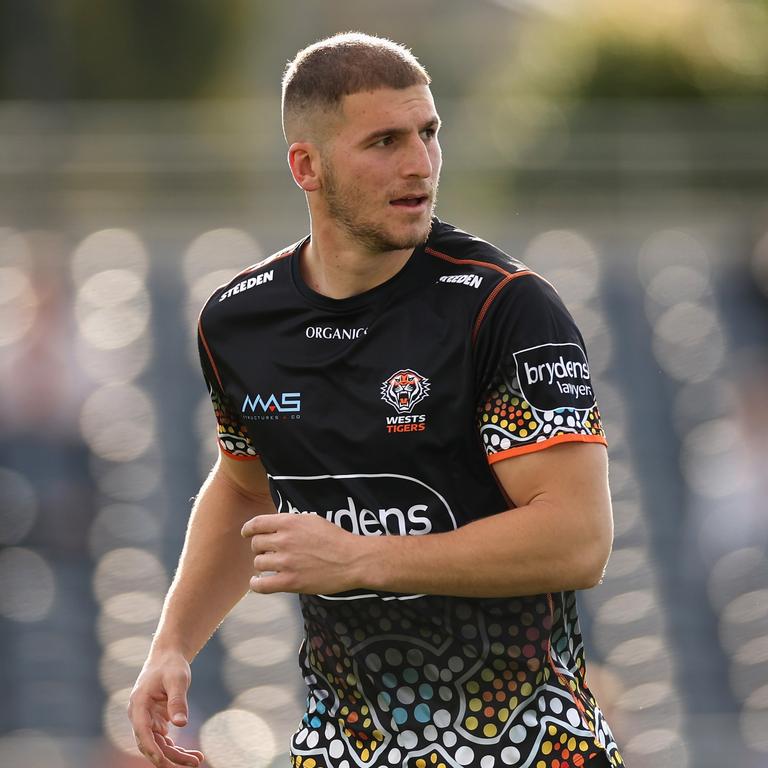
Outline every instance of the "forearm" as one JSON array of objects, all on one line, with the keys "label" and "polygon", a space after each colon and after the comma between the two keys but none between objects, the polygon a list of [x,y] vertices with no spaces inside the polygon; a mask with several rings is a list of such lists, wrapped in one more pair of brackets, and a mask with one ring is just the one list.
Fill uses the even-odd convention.
[{"label": "forearm", "polygon": [[362,587],[384,591],[482,597],[518,596],[592,587],[599,581],[610,551],[611,542],[610,525],[598,531],[583,518],[546,501],[536,502],[475,521],[451,532],[418,536],[385,536],[366,539],[364,546],[369,549],[365,571],[358,576]]},{"label": "forearm", "polygon": [[253,557],[248,542],[240,535],[243,522],[256,515],[275,511],[268,495],[250,495],[241,491],[215,467],[203,486],[193,507],[176,575],[167,595],[152,646],[153,651],[173,650],[182,652],[189,662],[194,658],[229,612],[248,590],[249,580],[253,573]]}]

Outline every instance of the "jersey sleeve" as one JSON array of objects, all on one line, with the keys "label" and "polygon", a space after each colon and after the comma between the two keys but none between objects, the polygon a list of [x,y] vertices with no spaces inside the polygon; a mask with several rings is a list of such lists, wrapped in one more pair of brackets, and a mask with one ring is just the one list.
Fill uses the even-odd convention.
[{"label": "jersey sleeve", "polygon": [[259,458],[259,454],[252,442],[245,424],[231,404],[225,392],[214,360],[202,330],[202,326],[198,325],[198,348],[201,366],[206,385],[211,399],[217,424],[219,446],[224,453],[237,460],[246,460]]},{"label": "jersey sleeve", "polygon": [[536,274],[526,273],[509,281],[492,300],[478,332],[476,346],[477,425],[489,463],[570,441],[606,443],[590,375],[588,359],[583,339],[573,319],[552,286]]}]

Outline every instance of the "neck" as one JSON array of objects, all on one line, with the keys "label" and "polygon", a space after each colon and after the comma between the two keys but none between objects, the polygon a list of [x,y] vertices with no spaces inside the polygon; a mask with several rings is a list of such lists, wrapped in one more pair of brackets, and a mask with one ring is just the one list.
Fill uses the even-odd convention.
[{"label": "neck", "polygon": [[301,253],[300,267],[302,276],[307,285],[318,293],[333,299],[344,299],[367,291],[385,282],[400,271],[413,252],[413,248],[380,252],[372,252],[334,225],[321,226],[312,221],[310,241]]}]

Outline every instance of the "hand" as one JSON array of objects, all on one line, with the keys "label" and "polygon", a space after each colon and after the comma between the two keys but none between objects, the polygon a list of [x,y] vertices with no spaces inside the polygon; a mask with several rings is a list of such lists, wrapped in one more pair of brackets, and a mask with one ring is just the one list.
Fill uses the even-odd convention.
[{"label": "hand", "polygon": [[128,712],[139,751],[158,768],[177,768],[182,765],[197,768],[205,757],[201,752],[180,747],[168,736],[169,725],[182,726],[187,723],[188,713],[186,694],[191,681],[191,671],[188,663],[181,652],[148,657],[130,695]]},{"label": "hand", "polygon": [[316,514],[297,514],[283,513],[258,515],[245,523],[241,532],[244,537],[251,537],[251,549],[255,555],[254,566],[257,573],[250,581],[251,590],[258,593],[286,592],[316,594],[332,594],[364,586],[360,574],[364,573],[364,550],[366,538],[346,531]]}]

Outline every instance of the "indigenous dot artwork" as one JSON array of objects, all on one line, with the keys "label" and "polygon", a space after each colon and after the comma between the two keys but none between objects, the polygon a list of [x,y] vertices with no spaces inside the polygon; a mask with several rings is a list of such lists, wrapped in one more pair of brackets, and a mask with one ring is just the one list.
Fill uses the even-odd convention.
[{"label": "indigenous dot artwork", "polygon": [[520,390],[516,376],[513,381],[501,383],[490,391],[478,411],[478,423],[487,455],[565,435],[605,437],[597,404],[589,409],[560,408],[550,411],[538,410],[525,400]]},{"label": "indigenous dot artwork", "polygon": [[212,390],[210,395],[213,405],[218,426],[218,440],[223,450],[230,455],[245,457],[255,457],[259,455],[242,425],[228,410],[224,400],[218,392]]},{"label": "indigenous dot artwork", "polygon": [[474,599],[427,596],[409,601],[364,600],[331,602],[309,595],[301,595],[306,637],[300,651],[300,662],[309,691],[306,712],[291,741],[292,765],[304,768],[339,768],[393,766],[415,768],[534,766],[538,768],[578,768],[603,751],[615,767],[624,765],[610,731],[583,677],[584,659],[574,592],[520,598]]}]

